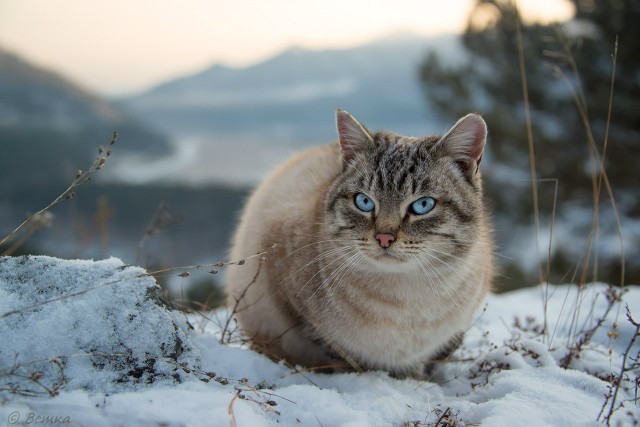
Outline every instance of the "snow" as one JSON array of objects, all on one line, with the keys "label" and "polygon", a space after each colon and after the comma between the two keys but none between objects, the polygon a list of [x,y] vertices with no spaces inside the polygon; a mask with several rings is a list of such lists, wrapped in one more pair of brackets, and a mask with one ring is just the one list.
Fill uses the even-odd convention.
[{"label": "snow", "polygon": [[[6,369],[16,365],[16,373],[0,380],[2,386],[10,384],[26,389],[46,390],[27,378],[33,372],[42,373],[41,384],[55,385],[66,382],[66,389],[86,388],[90,390],[113,391],[151,381],[175,382],[174,376],[184,372],[179,367],[166,363],[167,358],[181,363],[198,364],[198,351],[192,348],[186,333],[178,325],[180,319],[161,305],[161,290],[141,268],[124,266],[120,260],[113,258],[99,262],[87,261],[63,261],[47,257],[0,258],[0,314],[18,308],[33,307],[0,320],[0,366]],[[62,295],[76,295],[54,301]]]},{"label": "snow", "polygon": [[[158,289],[142,268],[124,266],[117,258],[101,261],[67,261],[44,257],[0,258],[0,423],[34,420],[37,415],[57,424],[70,423],[94,426],[156,425],[177,426],[434,426],[470,426],[594,426],[611,384],[601,378],[619,372],[625,350],[637,329],[626,319],[624,303],[636,319],[640,318],[640,288],[630,285],[620,300],[611,304],[606,295],[612,295],[605,284],[586,284],[580,293],[577,286],[538,286],[500,295],[490,295],[466,334],[464,342],[448,363],[438,364],[430,381],[391,378],[383,372],[321,374],[277,363],[249,349],[236,334],[231,342],[219,343],[228,314],[223,308],[210,313],[186,315],[170,311],[148,293]],[[154,356],[153,375],[122,382],[122,373],[131,367],[118,363],[91,364],[92,356],[61,358],[65,355],[90,353],[125,353]],[[66,362],[59,392],[51,398],[47,393],[31,396],[8,390],[8,382],[34,388],[29,376],[42,370],[41,383],[46,385],[59,380],[50,362],[26,363],[53,357]],[[631,425],[639,417],[632,384],[628,391],[621,389],[618,401],[625,401],[625,407],[614,414],[611,425]],[[606,318],[588,343],[563,367],[567,353],[606,312]],[[173,364],[166,346],[178,337],[183,351]],[[24,382],[7,373],[18,363]],[[542,333],[546,306],[547,333]],[[640,346],[636,343],[630,354],[636,356]],[[76,296],[46,302],[72,293]],[[140,358],[128,362],[134,365],[141,363]],[[630,380],[639,372],[629,372]]]}]

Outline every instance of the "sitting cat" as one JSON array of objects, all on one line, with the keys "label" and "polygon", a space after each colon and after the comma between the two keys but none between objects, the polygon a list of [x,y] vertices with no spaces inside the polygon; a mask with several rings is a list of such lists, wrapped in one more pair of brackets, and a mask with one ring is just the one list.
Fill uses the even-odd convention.
[{"label": "sitting cat", "polygon": [[302,152],[281,166],[257,188],[246,204],[233,243],[231,259],[242,259],[276,243],[278,248],[261,267],[259,274],[248,264],[229,268],[226,287],[229,305],[237,305],[236,315],[241,331],[263,353],[309,367],[346,363],[356,368],[386,370],[395,375],[421,377],[428,362],[457,343],[490,287],[493,273],[491,230],[484,206],[479,168],[488,131],[482,117],[472,113],[460,119],[443,137],[408,137],[389,132],[370,132],[346,111],[336,110],[339,142]]}]

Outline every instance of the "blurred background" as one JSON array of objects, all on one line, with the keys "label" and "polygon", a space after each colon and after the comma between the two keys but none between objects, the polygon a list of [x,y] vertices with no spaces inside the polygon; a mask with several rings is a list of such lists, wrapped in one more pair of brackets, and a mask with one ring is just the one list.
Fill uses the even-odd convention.
[{"label": "blurred background", "polygon": [[[549,280],[558,283],[598,280],[614,283],[640,283],[640,265],[637,254],[640,243],[640,182],[636,164],[640,158],[639,2],[635,0],[517,0],[518,14],[511,0],[426,0],[301,2],[293,0],[232,2],[187,0],[178,3],[153,0],[96,2],[77,1],[1,0],[0,5],[0,237],[5,236],[32,213],[44,207],[67,187],[79,169],[86,169],[116,129],[120,136],[106,165],[90,184],[75,188],[76,196],[53,207],[50,216],[28,223],[0,252],[44,254],[68,258],[99,258],[112,256],[153,269],[226,260],[230,237],[244,199],[270,170],[294,153],[335,139],[334,110],[343,107],[372,130],[385,129],[409,135],[442,134],[462,115],[474,111],[482,113],[489,125],[489,143],[482,165],[488,199],[496,223],[497,261],[501,274],[495,286],[500,292]],[[217,289],[218,276],[195,275],[162,279],[188,299],[201,299]],[[523,101],[522,64],[525,72],[530,110]],[[613,101],[608,101],[617,39]],[[533,195],[534,187],[538,198],[538,222]],[[532,181],[531,153],[537,180]],[[524,53],[519,57],[519,33]]]}]

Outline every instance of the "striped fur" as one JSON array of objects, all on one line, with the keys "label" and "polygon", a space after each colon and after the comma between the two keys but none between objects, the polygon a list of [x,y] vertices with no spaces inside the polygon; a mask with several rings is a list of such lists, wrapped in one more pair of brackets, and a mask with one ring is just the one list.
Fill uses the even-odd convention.
[{"label": "striped fur", "polygon": [[[460,120],[445,137],[408,137],[389,132],[371,133],[351,116],[341,116],[338,111],[339,143],[310,150],[289,160],[262,183],[248,201],[235,235],[231,258],[240,259],[278,243],[278,251],[265,262],[256,281],[251,282],[256,271],[247,265],[229,268],[226,288],[231,306],[244,294],[237,313],[240,329],[261,350],[273,357],[308,366],[345,364],[370,369],[383,369],[397,375],[420,376],[426,363],[458,339],[489,289],[493,274],[491,233],[483,202],[481,177],[478,170],[487,129],[480,117],[472,114]],[[420,216],[410,213],[410,203],[425,195],[434,198],[437,204],[431,212]],[[376,209],[370,213],[361,212],[353,203],[356,193],[365,193],[376,203]],[[389,248],[383,249],[374,235],[389,232],[397,237]]]}]

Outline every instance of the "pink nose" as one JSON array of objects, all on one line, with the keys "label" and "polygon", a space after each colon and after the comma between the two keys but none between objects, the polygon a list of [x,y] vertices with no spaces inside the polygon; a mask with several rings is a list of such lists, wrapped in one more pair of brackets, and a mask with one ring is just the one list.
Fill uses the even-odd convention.
[{"label": "pink nose", "polygon": [[385,233],[380,233],[375,236],[375,237],[379,242],[380,246],[384,248],[388,248],[395,239],[395,237],[393,234]]}]

